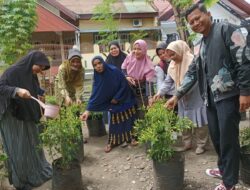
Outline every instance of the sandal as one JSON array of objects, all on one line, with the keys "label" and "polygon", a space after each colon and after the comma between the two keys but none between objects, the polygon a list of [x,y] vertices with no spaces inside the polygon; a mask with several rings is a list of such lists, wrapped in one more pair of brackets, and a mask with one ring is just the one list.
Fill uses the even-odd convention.
[{"label": "sandal", "polygon": [[112,150],[112,146],[113,145],[109,144],[105,147],[105,150],[103,150],[107,153],[108,153]]},{"label": "sandal", "polygon": [[138,144],[138,142],[134,139],[132,139],[131,142],[131,146],[137,146]]}]

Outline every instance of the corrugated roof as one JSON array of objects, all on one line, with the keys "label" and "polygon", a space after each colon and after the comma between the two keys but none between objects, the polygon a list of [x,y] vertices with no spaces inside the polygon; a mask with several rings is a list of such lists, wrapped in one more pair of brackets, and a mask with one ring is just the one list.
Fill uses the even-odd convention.
[{"label": "corrugated roof", "polygon": [[[228,6],[223,8],[227,8],[227,7],[236,13],[243,18],[246,18],[250,16],[250,4],[243,0],[221,0],[217,3],[227,5],[225,6]],[[157,8],[159,11],[159,20],[162,21],[173,20],[174,16],[173,18],[174,13],[173,13],[171,4],[167,1],[158,0],[154,0],[154,4]],[[198,0],[194,0],[194,2],[198,2]]]},{"label": "corrugated roof", "polygon": [[246,2],[243,0],[221,0],[219,1],[223,3],[227,6],[234,11],[240,16],[243,18],[246,18],[250,16],[250,4]]},{"label": "corrugated roof", "polygon": [[79,29],[62,18],[54,14],[45,8],[38,4],[37,7],[37,11],[38,19],[37,26],[35,30],[35,32],[56,32],[75,31]]},{"label": "corrugated roof", "polygon": [[[145,2],[145,0],[133,0],[135,1],[129,0],[118,0],[117,2],[113,4],[113,10],[116,10],[117,13],[156,13],[157,11],[153,9],[153,8],[150,4]],[[92,1],[86,0],[56,0],[63,5],[68,9],[78,14],[92,14],[95,7],[103,1],[101,0],[90,0]]]},{"label": "corrugated roof", "polygon": [[45,1],[51,5],[56,8],[61,12],[66,15],[73,20],[76,20],[78,17],[78,15],[70,10],[68,9],[57,1],[58,0],[43,0]]}]

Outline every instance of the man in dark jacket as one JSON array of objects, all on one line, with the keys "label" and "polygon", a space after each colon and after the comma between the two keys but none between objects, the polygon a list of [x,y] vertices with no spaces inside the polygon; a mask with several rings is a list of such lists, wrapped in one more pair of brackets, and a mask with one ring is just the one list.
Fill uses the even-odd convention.
[{"label": "man in dark jacket", "polygon": [[199,55],[190,66],[188,71],[181,85],[173,97],[166,103],[166,107],[173,108],[177,102],[192,86],[198,79],[201,94],[207,107],[208,124],[211,138],[218,156],[218,168],[206,170],[206,174],[213,177],[222,177],[222,183],[213,190],[235,190],[235,185],[238,181],[240,148],[239,145],[239,131],[240,111],[244,111],[250,107],[250,49],[249,44],[246,39],[248,39],[250,34],[245,28],[236,27],[227,23],[212,23],[211,15],[206,9],[203,4],[195,4],[186,11],[186,18],[192,30],[195,32],[203,34]]}]

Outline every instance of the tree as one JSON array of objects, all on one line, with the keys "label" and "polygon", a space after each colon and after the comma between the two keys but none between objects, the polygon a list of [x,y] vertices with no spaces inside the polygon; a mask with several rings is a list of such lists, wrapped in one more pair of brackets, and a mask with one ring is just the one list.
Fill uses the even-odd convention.
[{"label": "tree", "polygon": [[[101,23],[103,26],[99,34],[101,36],[101,40],[98,41],[98,43],[107,46],[109,42],[113,40],[117,40],[119,38],[118,31],[118,22],[113,18],[121,11],[118,9],[114,9],[113,4],[117,2],[117,0],[103,0],[102,3],[97,5],[94,10],[94,15],[92,16],[92,20],[95,20]],[[140,31],[130,33],[131,40],[132,42],[138,39],[141,39],[148,35],[148,33],[142,30],[138,30]]]},{"label": "tree", "polygon": [[117,39],[118,35],[117,31],[118,29],[118,23],[114,20],[114,16],[116,12],[116,10],[112,10],[112,4],[116,2],[118,0],[103,0],[101,4],[97,5],[94,10],[94,14],[91,19],[100,22],[103,26],[99,34],[101,36],[101,40],[97,43],[107,46],[110,41]]},{"label": "tree", "polygon": [[27,51],[31,49],[31,42],[30,38],[35,28],[37,19],[36,12],[36,0],[13,0],[9,1],[5,0],[1,0],[0,7],[0,37],[1,35],[0,42],[0,60],[4,61],[5,63],[10,64],[14,63],[20,57],[27,53]]},{"label": "tree", "polygon": [[[185,41],[192,47],[193,45],[189,39],[190,34],[189,33],[185,19],[182,15],[184,10],[188,7],[192,5],[195,2],[192,0],[163,0],[161,1],[166,1],[170,3],[172,7],[174,14],[177,27],[177,28],[180,38],[181,39]],[[200,0],[207,6],[205,7],[209,7],[211,6],[215,3],[219,1],[220,0]]]}]

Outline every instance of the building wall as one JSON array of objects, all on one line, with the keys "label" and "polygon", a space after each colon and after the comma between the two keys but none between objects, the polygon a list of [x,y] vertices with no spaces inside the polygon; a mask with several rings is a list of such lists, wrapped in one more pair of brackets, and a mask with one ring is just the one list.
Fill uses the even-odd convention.
[{"label": "building wall", "polygon": [[[99,22],[91,20],[80,20],[79,23],[79,28],[81,32],[80,39],[80,47],[83,57],[83,61],[82,59],[83,64],[86,69],[93,69],[92,66],[91,62],[92,58],[96,55],[102,55],[105,59],[105,57],[100,51],[98,44],[95,43],[94,36],[96,33],[97,35],[101,28],[102,29],[103,25]],[[142,21],[142,26],[140,27],[134,27],[133,24],[133,19],[120,19],[122,20],[116,19],[118,23],[118,31],[120,30],[123,32],[128,32],[132,30],[135,32],[145,28],[149,29],[150,28],[154,28],[156,24],[155,19],[156,18],[143,18]],[[152,41],[152,39],[146,39],[150,48],[148,51],[148,55],[154,58],[157,41]],[[127,50],[131,50],[131,45],[129,42],[125,42],[124,49]],[[158,62],[157,57],[153,60]],[[104,54],[108,55],[108,52],[104,52]]]},{"label": "building wall", "polygon": [[[99,47],[98,44],[93,44],[93,48],[94,52],[90,53],[82,53],[83,59],[82,57],[82,62],[85,69],[90,70],[94,69],[93,68],[92,64],[91,63],[92,58],[97,55],[99,55],[103,57],[105,61],[106,57],[106,56],[99,51]],[[156,56],[155,49],[149,49],[147,52],[147,53],[153,61],[154,64],[157,64],[159,61],[158,57]],[[126,49],[130,49],[130,43],[126,43],[125,46]],[[107,55],[109,53],[107,52],[103,52]]]},{"label": "building wall", "polygon": [[222,20],[227,21],[233,24],[240,25],[241,22],[240,19],[235,16],[228,11],[226,10],[221,6],[217,4],[214,5],[210,8],[209,9],[210,13],[211,11],[211,15],[213,18],[213,20],[224,21]]},{"label": "building wall", "polygon": [[84,33],[80,35],[80,46],[81,52],[86,53],[92,53],[94,52],[94,48],[93,46],[94,42],[93,37],[93,33]]},{"label": "building wall", "polygon": [[[79,28],[81,31],[84,30],[95,30],[102,29],[103,27],[103,26],[100,22],[91,20],[80,20],[79,23]],[[142,28],[140,27],[133,27],[133,19],[117,19],[114,21],[117,21],[118,25],[118,29],[129,28]],[[155,27],[155,19],[153,18],[143,18],[142,21],[142,27]]]}]

